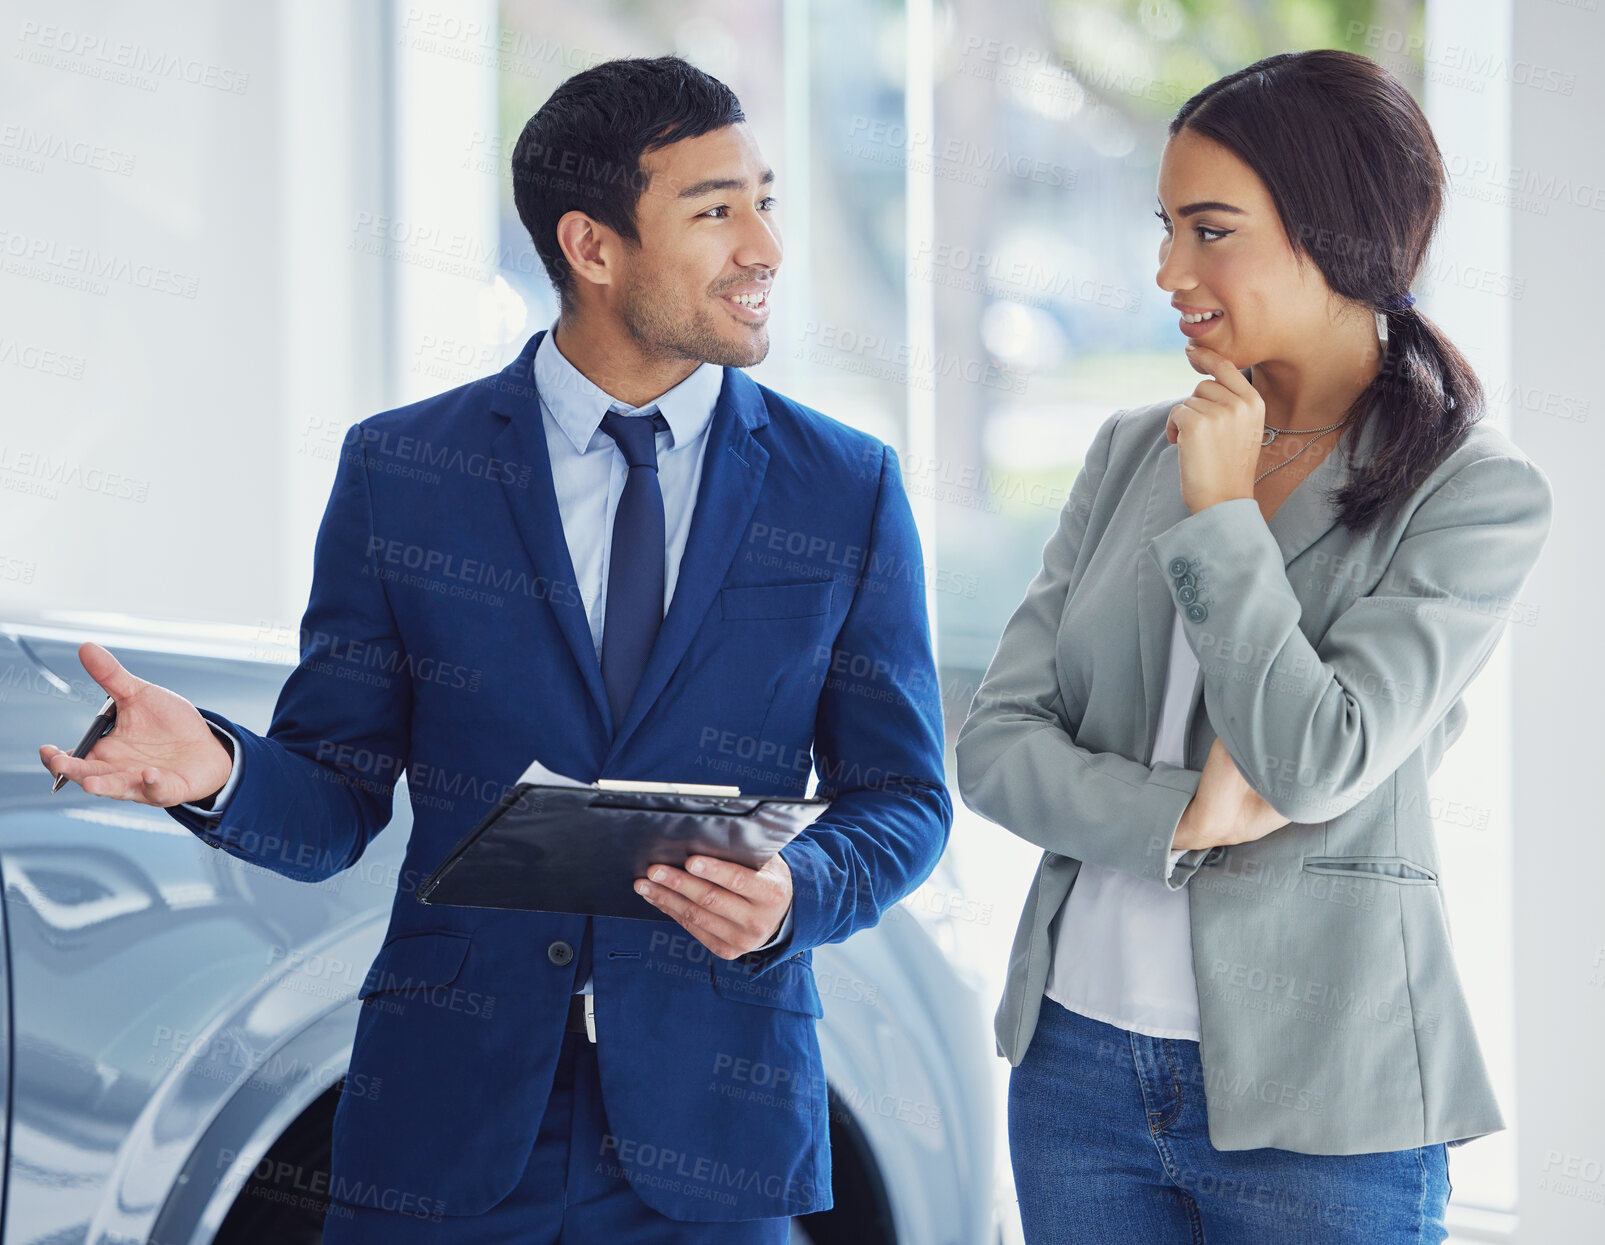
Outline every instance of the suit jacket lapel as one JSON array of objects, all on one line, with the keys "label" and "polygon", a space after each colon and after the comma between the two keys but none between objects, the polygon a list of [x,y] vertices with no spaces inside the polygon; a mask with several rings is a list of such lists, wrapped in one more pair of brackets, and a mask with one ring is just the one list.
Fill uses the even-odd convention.
[{"label": "suit jacket lapel", "polygon": [[751,433],[768,422],[767,407],[757,385],[743,373],[728,366],[708,429],[703,468],[690,528],[671,602],[624,722],[613,724],[597,655],[561,521],[533,372],[533,359],[544,331],[535,335],[514,362],[493,380],[492,409],[508,420],[492,444],[493,455],[512,464],[531,468],[525,480],[522,472],[503,472],[502,488],[526,553],[535,570],[554,588],[545,597],[612,740],[610,762],[664,688],[704,618],[736,552],[758,499],[770,455]]},{"label": "suit jacket lapel", "polygon": [[518,358],[493,379],[492,409],[508,421],[492,443],[492,456],[523,470],[501,472],[501,486],[523,546],[536,574],[550,587],[544,595],[608,731],[612,729],[608,700],[584,604],[580,597],[557,502],[545,432],[534,379],[533,359],[545,330],[531,338]]},{"label": "suit jacket lapel", "polygon": [[[1168,671],[1171,635],[1176,608],[1165,573],[1146,552],[1149,540],[1191,515],[1181,496],[1178,447],[1168,442],[1160,449],[1144,516],[1137,560],[1138,625],[1145,707],[1145,734],[1151,750],[1155,741]],[[1328,494],[1345,486],[1374,450],[1379,413],[1374,407],[1359,431],[1352,462],[1342,446],[1329,453],[1276,509],[1267,525],[1281,551],[1284,567],[1334,526],[1339,513]],[[1203,682],[1201,670],[1192,689],[1187,720],[1197,711]]]}]

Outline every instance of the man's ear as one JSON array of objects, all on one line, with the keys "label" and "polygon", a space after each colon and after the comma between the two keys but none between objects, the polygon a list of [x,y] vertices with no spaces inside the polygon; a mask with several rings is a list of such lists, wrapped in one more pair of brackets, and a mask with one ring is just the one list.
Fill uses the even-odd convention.
[{"label": "man's ear", "polygon": [[614,231],[579,210],[566,212],[559,220],[556,230],[557,241],[575,278],[594,284],[607,285],[612,283],[614,258],[617,254],[619,239]]}]

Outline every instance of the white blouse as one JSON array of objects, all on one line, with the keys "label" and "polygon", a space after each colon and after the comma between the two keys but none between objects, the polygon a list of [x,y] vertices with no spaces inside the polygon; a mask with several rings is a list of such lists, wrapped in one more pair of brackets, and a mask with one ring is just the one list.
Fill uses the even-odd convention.
[{"label": "white blouse", "polygon": [[[1155,1037],[1199,1040],[1197,989],[1192,956],[1189,891],[1089,863],[1082,863],[1070,892],[1049,928],[1052,959],[1044,994],[1080,1015]],[[1174,619],[1165,692],[1152,760],[1184,765],[1182,746],[1188,708],[1199,667],[1177,614]]]}]

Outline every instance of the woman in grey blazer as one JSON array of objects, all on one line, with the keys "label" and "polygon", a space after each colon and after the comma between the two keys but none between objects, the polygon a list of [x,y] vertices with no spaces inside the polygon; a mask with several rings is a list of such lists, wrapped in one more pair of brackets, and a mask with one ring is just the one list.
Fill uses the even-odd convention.
[{"label": "woman in grey blazer", "polygon": [[1454,964],[1438,875],[1427,779],[1466,722],[1461,697],[1498,642],[1550,528],[1549,479],[1481,415],[1482,389],[1465,360],[1406,294],[1435,230],[1445,185],[1441,156],[1420,109],[1396,77],[1363,56],[1324,50],[1269,57],[1202,90],[1173,119],[1159,172],[1160,286],[1172,294],[1200,381],[1192,395],[1114,414],[1098,430],[1034,578],[1008,623],[956,743],[958,788],[969,807],[1044,849],[1014,944],[995,1034],[1010,1064],[1009,1139],[1028,1242],[1439,1242],[1448,1192],[1446,1147],[1503,1128]]}]

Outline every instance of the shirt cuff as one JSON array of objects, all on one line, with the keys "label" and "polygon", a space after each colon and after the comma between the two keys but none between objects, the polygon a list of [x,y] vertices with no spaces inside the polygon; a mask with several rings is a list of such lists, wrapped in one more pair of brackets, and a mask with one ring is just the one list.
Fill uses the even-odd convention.
[{"label": "shirt cuff", "polygon": [[1165,876],[1168,878],[1174,874],[1175,868],[1179,860],[1185,854],[1186,849],[1172,850],[1168,852],[1168,862]]},{"label": "shirt cuff", "polygon": [[754,949],[754,953],[769,950],[783,942],[790,936],[793,926],[793,906],[789,905],[780,928],[773,938],[761,946]]},{"label": "shirt cuff", "polygon": [[194,803],[180,803],[180,807],[205,818],[218,819],[222,818],[224,806],[237,784],[241,768],[241,746],[232,733],[214,723],[207,721],[215,736],[231,751],[233,761],[229,775],[224,785],[213,798],[211,808],[206,808]]}]

